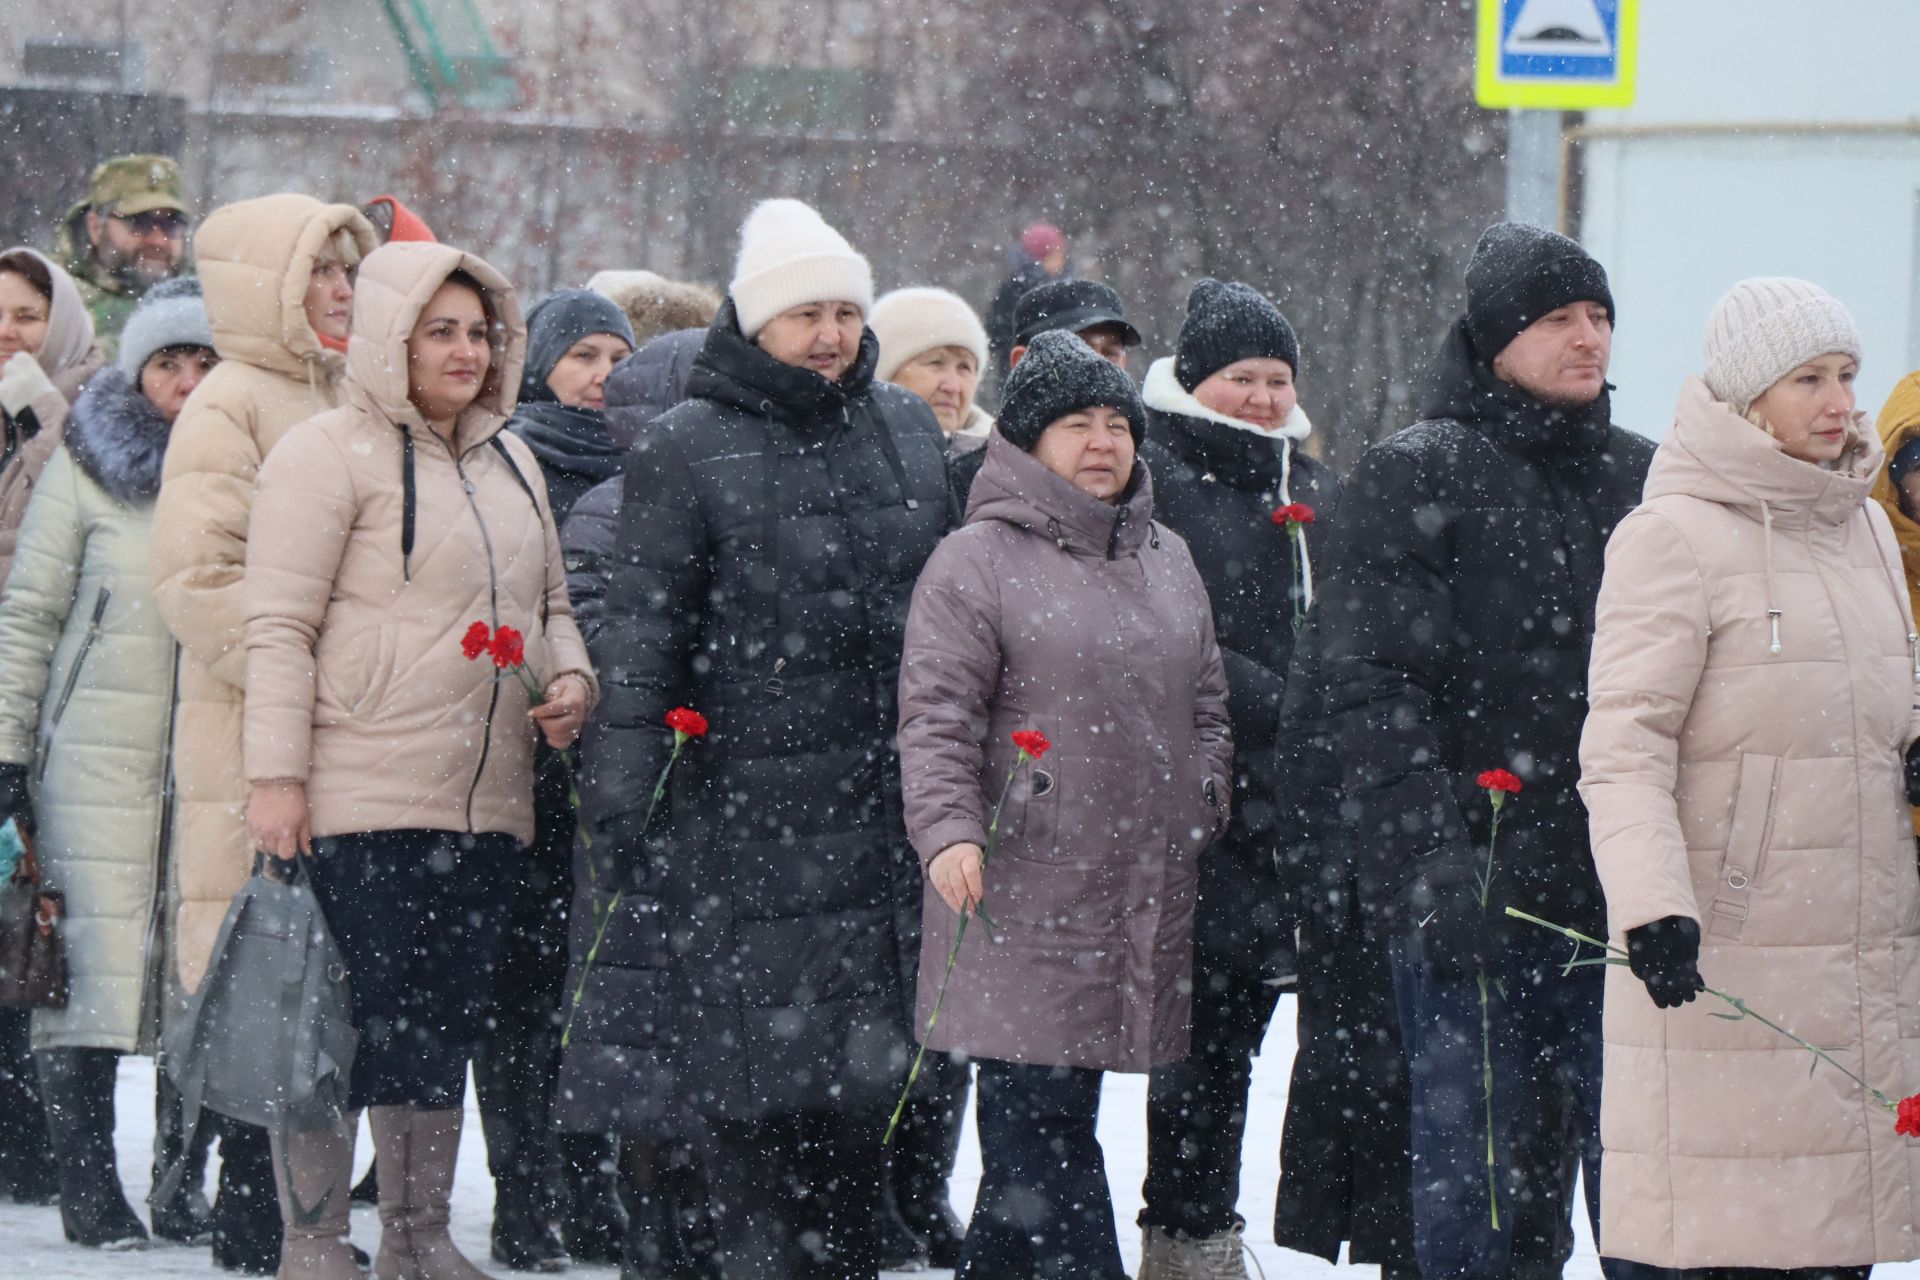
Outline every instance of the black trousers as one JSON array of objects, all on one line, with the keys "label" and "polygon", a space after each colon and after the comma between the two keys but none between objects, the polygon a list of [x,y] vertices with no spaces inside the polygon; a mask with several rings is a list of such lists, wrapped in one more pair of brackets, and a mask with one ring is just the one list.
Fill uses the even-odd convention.
[{"label": "black trousers", "polygon": [[43,1203],[51,1200],[56,1184],[54,1159],[35,1066],[30,1051],[30,1009],[6,1007],[0,1009],[0,1197]]},{"label": "black trousers", "polygon": [[758,1121],[704,1120],[697,1144],[708,1182],[714,1226],[725,1280],[871,1280],[879,1274],[876,1229],[881,1164],[879,1137],[885,1130],[887,1113],[848,1112],[789,1115]]},{"label": "black trousers", "polygon": [[1236,1214],[1252,1057],[1258,1051],[1281,991],[1253,974],[1195,965],[1190,1051],[1184,1060],[1152,1069],[1148,1094],[1148,1162],[1139,1221],[1189,1239],[1215,1236],[1243,1224]]},{"label": "black trousers", "polygon": [[983,1170],[973,1215],[962,1250],[955,1280],[1126,1280],[1115,1233],[1110,1191],[1096,1129],[1102,1072],[1088,1069],[1014,1064],[977,1058],[977,1121]]},{"label": "black trousers", "polygon": [[314,887],[330,929],[345,959],[359,1044],[352,1071],[351,1105],[448,1109],[462,1105],[468,1062],[483,1031],[500,944],[517,884],[522,848],[511,835],[402,830],[351,834],[315,840]]}]

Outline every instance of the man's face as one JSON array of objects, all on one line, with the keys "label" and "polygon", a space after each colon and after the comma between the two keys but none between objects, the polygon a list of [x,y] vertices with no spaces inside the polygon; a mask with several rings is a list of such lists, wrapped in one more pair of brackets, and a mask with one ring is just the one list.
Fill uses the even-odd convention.
[{"label": "man's face", "polygon": [[1536,320],[1492,360],[1494,374],[1546,404],[1578,408],[1593,403],[1604,390],[1611,349],[1612,325],[1605,307],[1597,302],[1575,302],[1554,310]]},{"label": "man's face", "polygon": [[187,219],[174,210],[156,210],[127,217],[112,213],[89,212],[86,216],[87,230],[97,258],[105,268],[129,284],[143,289],[176,275],[185,256]]},{"label": "man's face", "polygon": [[1125,340],[1125,330],[1118,324],[1102,323],[1080,331],[1078,336],[1099,355],[1117,367],[1125,370],[1127,361],[1127,348]]}]

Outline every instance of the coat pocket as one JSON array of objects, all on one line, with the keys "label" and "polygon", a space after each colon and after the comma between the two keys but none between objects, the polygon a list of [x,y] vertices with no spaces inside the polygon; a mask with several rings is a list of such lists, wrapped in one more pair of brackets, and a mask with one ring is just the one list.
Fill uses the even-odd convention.
[{"label": "coat pocket", "polygon": [[1761,879],[1773,832],[1782,762],[1778,757],[1743,754],[1726,848],[1715,885],[1708,930],[1709,936],[1737,941],[1748,917],[1750,889]]},{"label": "coat pocket", "polygon": [[84,636],[76,652],[48,718],[46,728],[40,737],[36,779],[43,779],[50,760],[53,741],[70,703],[78,688],[83,668],[99,636],[112,594],[111,586],[102,586],[96,596]]},{"label": "coat pocket", "polygon": [[1052,862],[1059,857],[1060,807],[1063,792],[1061,775],[1056,761],[1032,762],[1021,769],[1008,796],[1001,822],[1001,847],[1014,856],[1032,861]]}]

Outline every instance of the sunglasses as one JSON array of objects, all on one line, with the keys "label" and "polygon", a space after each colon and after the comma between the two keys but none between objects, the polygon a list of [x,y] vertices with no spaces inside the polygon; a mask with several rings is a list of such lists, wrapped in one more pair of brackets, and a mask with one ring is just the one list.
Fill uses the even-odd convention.
[{"label": "sunglasses", "polygon": [[171,237],[183,234],[187,226],[187,219],[176,211],[159,210],[129,216],[114,214],[109,215],[112,219],[125,225],[136,235],[145,236],[157,231]]}]

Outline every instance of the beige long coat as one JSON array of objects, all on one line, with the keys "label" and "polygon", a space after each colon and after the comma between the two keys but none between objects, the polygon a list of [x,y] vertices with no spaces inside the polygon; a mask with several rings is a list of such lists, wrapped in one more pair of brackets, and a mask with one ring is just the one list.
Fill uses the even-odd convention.
[{"label": "beige long coat", "polygon": [[[344,406],[294,428],[261,469],[247,548],[245,760],[249,780],[303,779],[315,836],[398,829],[504,832],[532,842],[533,725],[527,687],[462,654],[462,635],[474,621],[515,627],[526,637],[526,664],[542,683],[569,672],[594,683],[584,644],[571,617],[564,564],[538,461],[522,440],[503,431],[521,378],[526,332],[511,286],[481,259],[440,244],[394,243],[369,256],[359,270]],[[500,339],[479,397],[457,419],[452,444],[431,430],[408,398],[407,338],[437,288],[461,269],[488,291]]]},{"label": "beige long coat", "polygon": [[[1913,629],[1897,546],[1884,514],[1867,496],[1882,453],[1869,428],[1832,471],[1795,460],[1691,378],[1648,478],[1645,503],[1612,536],[1599,600],[1580,782],[1615,944],[1633,927],[1673,915],[1701,923],[1703,978],[1824,1048],[1893,1099],[1920,1090],[1920,883],[1902,783],[1902,756],[1915,734]],[[1673,1268],[1857,1266],[1920,1256],[1920,1144],[1895,1135],[1894,1120],[1862,1088],[1757,1022],[1715,1019],[1726,1008],[1711,997],[1661,1012],[1626,968],[1609,969],[1606,990],[1601,1253]]]},{"label": "beige long coat", "polygon": [[305,317],[304,302],[314,258],[338,230],[349,231],[365,255],[376,245],[371,225],[351,205],[327,205],[304,195],[282,194],[230,204],[210,215],[196,234],[196,252],[216,348],[223,359],[190,397],[172,431],[154,520],[151,563],[155,600],[164,621],[183,646],[174,756],[177,802],[173,895],[179,977],[189,991],[198,986],[230,900],[244,882],[252,862],[243,818],[249,791],[241,767],[241,712],[245,665],[241,585],[255,478],[261,462],[293,425],[337,405],[344,357],[322,345]]}]

